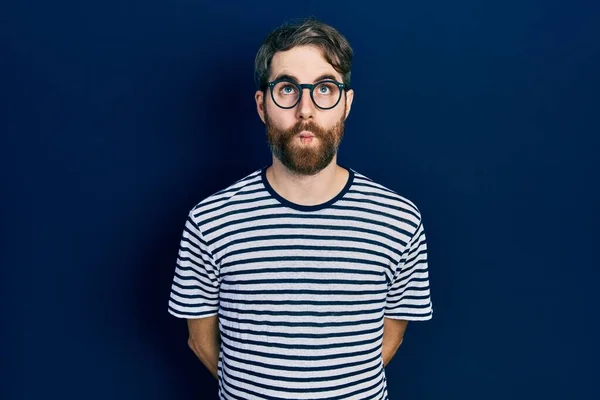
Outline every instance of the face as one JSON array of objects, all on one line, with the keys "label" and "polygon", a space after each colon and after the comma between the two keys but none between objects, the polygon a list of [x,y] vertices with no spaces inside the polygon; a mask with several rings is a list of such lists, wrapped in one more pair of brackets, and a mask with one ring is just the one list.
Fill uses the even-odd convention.
[{"label": "face", "polygon": [[[268,88],[264,93],[258,90],[256,94],[257,110],[266,127],[268,141],[273,155],[291,172],[302,175],[314,175],[329,165],[335,157],[344,133],[344,123],[349,113],[353,97],[353,91],[344,91],[341,100],[334,109],[324,110],[320,109],[313,103],[308,89],[304,89],[299,103],[291,109],[282,109],[275,104]],[[310,46],[301,46],[282,52],[276,53],[272,60],[269,81],[274,80],[283,75],[293,77],[297,83],[314,83],[327,75],[339,82],[343,81],[341,76],[324,58],[320,49]]]}]

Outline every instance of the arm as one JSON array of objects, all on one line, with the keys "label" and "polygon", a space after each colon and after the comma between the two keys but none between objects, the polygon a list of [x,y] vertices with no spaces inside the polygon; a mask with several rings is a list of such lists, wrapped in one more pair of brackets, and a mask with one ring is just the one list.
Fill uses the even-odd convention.
[{"label": "arm", "polygon": [[218,379],[218,363],[220,347],[220,340],[217,314],[209,317],[194,319],[188,319],[188,324],[189,334],[188,345],[204,365],[211,373],[214,377]]},{"label": "arm", "polygon": [[384,327],[382,349],[382,354],[384,365],[385,367],[389,363],[402,343],[404,334],[408,323],[408,321],[388,318],[384,318]]}]

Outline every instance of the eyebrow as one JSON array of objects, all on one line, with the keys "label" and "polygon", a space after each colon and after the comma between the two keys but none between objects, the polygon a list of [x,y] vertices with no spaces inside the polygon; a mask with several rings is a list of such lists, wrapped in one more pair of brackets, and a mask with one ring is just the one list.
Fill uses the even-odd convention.
[{"label": "eyebrow", "polygon": [[[297,78],[292,75],[284,73],[278,75],[272,80],[277,80],[282,79],[289,80],[297,84],[299,81]],[[316,82],[329,79],[332,80],[337,81],[337,78],[333,75],[329,73],[325,73],[316,78],[313,82]]]}]

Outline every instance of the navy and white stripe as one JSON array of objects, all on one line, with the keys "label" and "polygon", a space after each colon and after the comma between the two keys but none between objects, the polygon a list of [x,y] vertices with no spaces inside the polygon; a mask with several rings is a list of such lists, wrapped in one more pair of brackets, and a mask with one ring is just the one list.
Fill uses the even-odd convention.
[{"label": "navy and white stripe", "polygon": [[221,329],[221,352],[219,362],[219,394],[221,399],[388,399],[381,350],[384,317],[407,320],[429,320],[432,316],[428,275],[426,238],[419,210],[412,202],[351,169],[347,185],[334,199],[318,206],[300,206],[285,200],[272,189],[262,168],[204,200],[191,210],[185,224],[169,302],[169,312],[179,318],[197,318],[218,315]]}]

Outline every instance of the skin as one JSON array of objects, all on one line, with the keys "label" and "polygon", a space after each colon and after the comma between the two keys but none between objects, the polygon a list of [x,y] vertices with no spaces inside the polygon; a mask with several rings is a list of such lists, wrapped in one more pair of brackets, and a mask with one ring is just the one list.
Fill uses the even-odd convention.
[{"label": "skin", "polygon": [[[298,124],[305,126],[318,126],[318,132],[332,135],[338,145],[344,132],[339,130],[339,123],[345,121],[350,112],[354,95],[353,90],[345,91],[340,102],[334,109],[322,110],[315,106],[310,97],[309,90],[305,89],[300,103],[291,109],[281,109],[274,103],[268,92],[256,91],[255,98],[258,115],[266,126],[270,141],[283,132],[296,132],[291,129]],[[315,205],[323,203],[336,196],[346,184],[348,177],[348,172],[337,164],[337,153],[327,166],[315,174],[306,175],[290,170],[273,153],[273,162],[266,172],[267,179],[275,191],[291,202],[302,205]],[[324,75],[331,75],[339,82],[343,81],[342,77],[324,58],[320,49],[310,46],[299,46],[284,52],[277,52],[272,60],[269,81],[282,74],[293,76],[301,83],[313,83]],[[188,345],[214,377],[218,378],[217,368],[220,342],[217,315],[205,318],[188,320],[189,336]],[[408,321],[384,318],[384,328],[382,344],[382,356],[384,367],[388,365],[402,343]],[[302,137],[312,135],[310,130],[291,135],[286,142],[294,152],[318,152],[323,150],[323,142],[317,135],[308,140]]]},{"label": "skin", "polygon": [[218,375],[217,371],[220,345],[220,338],[218,324],[218,317],[216,315],[208,317],[188,320],[188,328],[189,332],[188,345],[195,354],[215,378],[218,379]]}]

